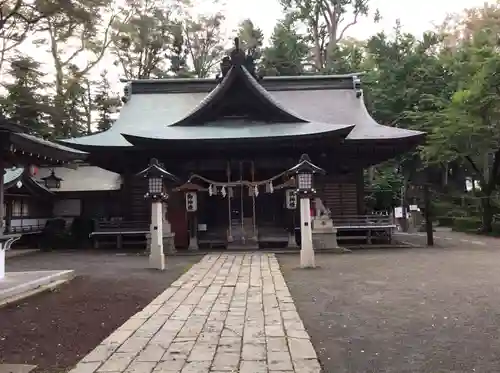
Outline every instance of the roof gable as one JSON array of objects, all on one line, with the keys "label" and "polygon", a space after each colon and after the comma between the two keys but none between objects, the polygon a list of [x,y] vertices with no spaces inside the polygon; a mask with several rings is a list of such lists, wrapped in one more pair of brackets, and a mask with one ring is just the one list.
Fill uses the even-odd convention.
[{"label": "roof gable", "polygon": [[238,42],[236,41],[236,49],[232,52],[230,61],[227,57],[220,66],[224,76],[219,85],[209,93],[201,103],[182,119],[172,124],[171,126],[196,126],[219,120],[234,119],[244,119],[250,122],[255,121],[271,123],[304,123],[308,121],[286,109],[273,99],[270,93],[265,90],[256,79],[254,69],[242,51],[238,49]]}]

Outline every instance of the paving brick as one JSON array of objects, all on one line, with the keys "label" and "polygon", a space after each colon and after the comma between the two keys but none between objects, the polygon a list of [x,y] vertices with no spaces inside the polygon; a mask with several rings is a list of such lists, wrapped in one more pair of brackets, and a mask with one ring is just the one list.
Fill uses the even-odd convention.
[{"label": "paving brick", "polygon": [[133,361],[126,370],[125,373],[151,373],[157,364],[155,363],[157,362],[151,362]]},{"label": "paving brick", "polygon": [[99,373],[109,372],[111,373],[120,372],[124,372],[135,356],[135,354],[127,353],[120,353],[116,352],[96,371]]},{"label": "paving brick", "polygon": [[245,360],[266,360],[266,345],[264,344],[250,343],[244,343],[242,349],[242,359]]},{"label": "paving brick", "polygon": [[188,360],[189,362],[194,361],[212,361],[214,357],[217,347],[217,343],[213,344],[209,343],[196,343],[189,355]]},{"label": "paving brick", "polygon": [[98,370],[96,369],[102,364],[99,362],[87,362],[89,363],[84,362],[80,362],[76,367],[69,372],[70,373],[94,373]]},{"label": "paving brick", "polygon": [[74,369],[87,369],[73,373],[209,373],[228,372],[255,373],[318,373],[319,365],[315,352],[295,306],[276,259],[272,254],[255,253],[251,254],[213,254],[207,255],[141,311],[136,314],[107,338]]},{"label": "paving brick", "polygon": [[161,360],[166,351],[166,349],[158,345],[150,344],[149,344],[140,352],[136,359],[136,361],[143,362],[157,362]]},{"label": "paving brick", "polygon": [[306,359],[316,359],[317,357],[314,349],[310,340],[306,339],[290,338],[288,340],[290,352],[293,360]]},{"label": "paving brick", "polygon": [[298,360],[294,360],[293,362],[294,368],[296,372],[305,373],[321,373],[321,368],[317,359],[300,359]]},{"label": "paving brick", "polygon": [[267,365],[265,361],[242,361],[239,369],[239,373],[266,373],[268,372]]},{"label": "paving brick", "polygon": [[238,367],[240,359],[240,353],[222,352],[217,352],[214,359],[212,366],[212,370],[223,370],[227,371],[236,370]]},{"label": "paving brick", "polygon": [[290,354],[287,352],[269,352],[268,356],[268,367],[269,371],[293,370],[293,368]]},{"label": "paving brick", "polygon": [[194,362],[189,362],[182,368],[181,373],[209,373],[210,369],[211,362],[203,361],[192,361]]},{"label": "paving brick", "polygon": [[177,360],[170,360],[162,361],[154,368],[153,373],[180,373],[182,368],[185,364],[185,360],[179,359]]},{"label": "paving brick", "polygon": [[107,360],[117,348],[116,344],[111,346],[109,345],[99,345],[81,360],[83,361],[81,362],[103,362]]}]

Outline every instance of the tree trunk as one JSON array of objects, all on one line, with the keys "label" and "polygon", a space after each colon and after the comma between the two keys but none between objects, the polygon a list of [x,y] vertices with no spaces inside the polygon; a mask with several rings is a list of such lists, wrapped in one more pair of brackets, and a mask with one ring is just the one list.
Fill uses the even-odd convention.
[{"label": "tree trunk", "polygon": [[482,224],[481,231],[487,233],[492,232],[493,211],[491,201],[491,194],[487,194],[487,195],[482,196],[481,202],[482,214]]}]

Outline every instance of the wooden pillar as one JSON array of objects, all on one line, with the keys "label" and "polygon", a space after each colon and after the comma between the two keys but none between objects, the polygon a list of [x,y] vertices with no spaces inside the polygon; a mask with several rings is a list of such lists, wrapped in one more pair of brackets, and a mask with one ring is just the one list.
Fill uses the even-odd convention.
[{"label": "wooden pillar", "polygon": [[8,234],[11,230],[12,219],[13,207],[13,201],[14,200],[10,199],[9,200],[5,202],[5,230]]},{"label": "wooden pillar", "polygon": [[[244,187],[241,183],[240,188],[241,188],[240,199],[240,209],[241,209],[240,213],[240,217],[241,231],[243,235],[242,239],[245,240],[244,223],[244,199],[243,201],[244,195]],[[240,181],[244,180],[243,179],[243,162],[241,161],[240,160],[239,165]]]},{"label": "wooden pillar", "polygon": [[4,181],[5,167],[5,163],[3,159],[0,159],[0,171],[1,175],[0,180],[0,234],[4,234],[4,217],[5,213],[4,208]]},{"label": "wooden pillar", "polygon": [[[257,237],[256,218],[256,209],[255,192],[253,192],[252,195],[252,213],[253,233],[253,238],[256,242],[257,241]],[[255,180],[255,168],[254,161],[251,161],[251,172],[252,184]]]},{"label": "wooden pillar", "polygon": [[[356,172],[356,181],[357,203],[357,211],[358,215],[364,215],[367,213],[364,199],[365,195],[364,180],[364,173],[362,168],[357,171]],[[369,169],[372,173],[373,175],[374,167],[370,167],[370,169]]]},{"label": "wooden pillar", "polygon": [[[228,243],[233,241],[232,232],[232,219],[231,202],[233,195],[232,191],[233,191],[230,186],[228,186],[227,190],[228,210],[228,235],[227,239]],[[231,183],[231,167],[230,160],[227,161],[227,166],[226,170],[228,185]]]},{"label": "wooden pillar", "polygon": [[434,244],[433,229],[431,209],[431,202],[430,197],[429,184],[426,182],[424,186],[424,204],[425,208],[424,210],[425,222],[427,241],[427,245],[429,246],[433,246]]}]

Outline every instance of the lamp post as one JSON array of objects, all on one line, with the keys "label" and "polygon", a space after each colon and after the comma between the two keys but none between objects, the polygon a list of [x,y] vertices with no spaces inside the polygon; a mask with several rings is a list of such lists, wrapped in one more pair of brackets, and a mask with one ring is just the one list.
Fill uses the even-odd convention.
[{"label": "lamp post", "polygon": [[59,189],[61,186],[61,181],[63,181],[63,179],[56,176],[54,170],[51,170],[51,171],[50,175],[42,178],[40,179],[44,181],[46,187],[49,189]]},{"label": "lamp post", "polygon": [[148,179],[148,191],[145,196],[145,198],[151,200],[151,219],[150,232],[151,238],[149,259],[150,267],[161,270],[165,270],[165,258],[163,248],[163,219],[162,206],[163,202],[167,200],[168,195],[164,190],[164,179],[177,180],[177,178],[162,167],[156,158],[151,159],[149,167],[137,174],[137,176],[143,177]]},{"label": "lamp post", "polygon": [[297,189],[296,193],[300,200],[301,237],[300,264],[301,268],[315,268],[315,263],[314,252],[312,240],[311,214],[310,209],[310,199],[316,192],[314,188],[314,174],[324,174],[325,171],[311,162],[309,156],[303,153],[297,165],[288,170],[287,174],[295,174],[297,182]]}]

